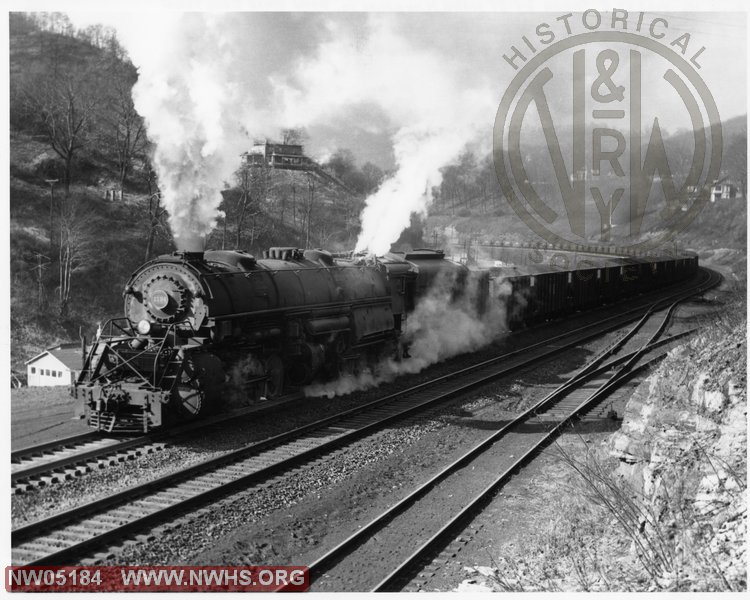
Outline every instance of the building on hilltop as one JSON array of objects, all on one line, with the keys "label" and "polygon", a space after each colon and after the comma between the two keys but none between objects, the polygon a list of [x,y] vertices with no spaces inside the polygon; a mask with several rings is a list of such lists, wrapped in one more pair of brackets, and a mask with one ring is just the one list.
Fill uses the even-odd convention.
[{"label": "building on hilltop", "polygon": [[710,198],[711,202],[716,202],[717,200],[738,199],[742,199],[742,196],[740,188],[735,182],[730,179],[725,177],[725,178],[715,181],[711,188],[711,194]]},{"label": "building on hilltop", "polygon": [[265,166],[274,169],[303,171],[315,174],[322,180],[339,187],[353,195],[358,194],[334,174],[330,168],[322,166],[304,154],[303,146],[299,144],[288,144],[278,143],[266,140],[255,140],[251,150],[240,155],[244,164],[253,167]]},{"label": "building on hilltop", "polygon": [[302,145],[296,144],[289,144],[275,143],[267,140],[255,141],[250,151],[242,154],[243,159],[246,164],[255,166],[266,165],[272,168],[307,170],[311,169],[315,163],[308,157],[304,153]]}]

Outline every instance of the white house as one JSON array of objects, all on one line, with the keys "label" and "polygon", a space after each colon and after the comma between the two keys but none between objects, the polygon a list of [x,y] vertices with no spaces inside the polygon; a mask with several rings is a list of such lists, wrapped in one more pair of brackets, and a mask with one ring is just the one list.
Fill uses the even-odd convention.
[{"label": "white house", "polygon": [[28,386],[66,386],[71,384],[82,368],[82,354],[80,344],[62,344],[48,349],[26,362]]},{"label": "white house", "polygon": [[742,199],[742,196],[739,190],[739,186],[731,180],[725,178],[714,183],[711,189],[711,195],[710,199],[712,203],[718,200],[731,199]]}]

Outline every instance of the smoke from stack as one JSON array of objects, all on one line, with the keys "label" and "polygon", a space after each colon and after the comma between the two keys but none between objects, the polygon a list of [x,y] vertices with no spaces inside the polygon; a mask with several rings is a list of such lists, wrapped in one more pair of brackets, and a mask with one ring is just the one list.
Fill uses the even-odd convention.
[{"label": "smoke from stack", "polygon": [[485,134],[484,144],[489,144],[497,98],[488,86],[468,88],[462,78],[465,67],[434,51],[416,47],[397,31],[391,16],[373,15],[368,19],[367,36],[364,40],[360,36],[337,30],[335,38],[320,45],[316,54],[301,63],[293,76],[283,81],[279,87],[289,120],[307,125],[313,122],[333,120],[349,106],[373,105],[389,117],[393,131],[392,140],[396,170],[367,201],[361,217],[362,229],[355,250],[383,255],[409,225],[411,214],[425,215],[432,201],[432,187],[439,185],[442,179],[440,169],[458,156],[469,142],[475,140],[480,133]]},{"label": "smoke from stack", "polygon": [[[198,251],[217,222],[222,190],[239,167],[239,155],[248,150],[254,138],[276,137],[282,128],[340,127],[342,113],[364,107],[382,121],[361,123],[361,129],[380,128],[390,134],[397,169],[366,202],[357,249],[379,254],[385,253],[409,224],[411,213],[425,214],[432,200],[431,188],[441,182],[440,168],[452,161],[480,131],[488,148],[498,95],[485,85],[466,86],[466,67],[446,54],[408,40],[409,28],[400,31],[393,15],[349,15],[151,12],[147,16],[126,14],[96,15],[116,28],[121,41],[140,74],[133,92],[136,109],[145,119],[149,138],[154,144],[153,164],[178,249]],[[83,26],[92,22],[92,15],[70,15]],[[472,74],[475,81],[483,81],[482,75]]]},{"label": "smoke from stack", "polygon": [[160,20],[158,33],[153,36],[125,36],[127,49],[139,70],[139,79],[132,92],[136,110],[144,117],[149,137],[154,143],[152,162],[157,175],[163,203],[169,214],[169,220],[178,250],[203,251],[203,240],[215,226],[221,199],[220,191],[236,169],[240,150],[245,144],[240,122],[233,108],[239,100],[232,71],[233,51],[226,48],[222,16],[183,14]]},{"label": "smoke from stack", "polygon": [[367,365],[360,373],[343,375],[334,381],[309,385],[304,389],[305,395],[312,397],[333,397],[371,388],[394,379],[400,375],[417,373],[432,365],[458,355],[478,350],[501,338],[507,331],[506,301],[512,290],[510,284],[501,280],[490,280],[490,298],[486,310],[481,314],[477,309],[477,295],[482,291],[473,273],[466,285],[466,293],[454,300],[455,282],[448,277],[439,278],[422,298],[407,319],[403,338],[408,345],[409,357],[398,360],[388,357],[373,365]]}]

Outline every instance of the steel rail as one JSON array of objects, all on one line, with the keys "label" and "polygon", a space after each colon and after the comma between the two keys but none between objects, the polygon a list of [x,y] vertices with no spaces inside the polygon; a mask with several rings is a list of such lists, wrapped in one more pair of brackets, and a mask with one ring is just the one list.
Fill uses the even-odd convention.
[{"label": "steel rail", "polygon": [[[640,351],[635,351],[626,355],[619,357],[584,374],[575,375],[532,406],[501,427],[405,497],[369,522],[314,562],[308,565],[311,582],[318,579],[350,550],[363,543],[370,537],[385,526],[397,516],[404,512],[443,480],[467,465],[471,460],[479,456],[509,431],[537,415],[551,404],[568,394],[575,387],[627,361]],[[652,343],[648,349],[652,350],[674,342],[695,332],[696,328]],[[282,591],[286,588],[282,586],[274,591]]]},{"label": "steel rail", "polygon": [[75,446],[88,441],[99,439],[99,433],[95,431],[89,431],[87,432],[53,440],[32,446],[28,446],[11,452],[11,463],[17,463],[27,458],[53,450],[58,448]]},{"label": "steel rail", "polygon": [[[11,484],[15,485],[33,478],[71,469],[94,460],[103,459],[142,446],[148,446],[161,441],[172,441],[195,431],[208,429],[240,418],[280,409],[300,402],[300,395],[294,394],[282,399],[258,404],[254,406],[235,410],[227,413],[188,423],[167,429],[159,430],[138,437],[119,440],[113,439],[111,444],[91,449],[21,468],[11,472]],[[93,431],[17,450],[12,453],[12,465],[20,465],[24,461],[30,461],[45,454],[52,455],[72,449],[76,446],[110,438],[101,438],[99,431]]]},{"label": "steel rail", "polygon": [[[549,445],[570,423],[595,406],[614,389],[633,376],[664,358],[665,352],[633,368],[639,359],[647,352],[658,346],[673,341],[673,337],[667,338],[658,342],[654,341],[662,332],[679,302],[675,302],[669,309],[658,329],[644,345],[636,351],[622,357],[620,361],[624,363],[618,371],[556,425],[472,500],[436,533],[377,584],[371,591],[375,592],[390,591],[397,591],[402,588],[397,583],[406,579],[417,567],[444,545],[445,541],[452,538],[452,533],[479,513],[500,488],[506,483],[542,449]],[[717,284],[722,278],[715,274],[703,288],[703,292]],[[311,581],[316,577],[312,566],[310,566]],[[541,408],[541,404],[550,402],[546,397],[535,408]],[[495,440],[482,442],[480,446],[492,444]],[[469,458],[461,457],[457,462],[468,462]],[[481,452],[476,448],[467,454],[477,454]],[[605,372],[606,365],[596,371]],[[347,540],[340,545],[355,543]],[[501,432],[497,432],[491,438],[496,438]],[[696,330],[678,335],[681,337]]]},{"label": "steel rail", "polygon": [[[397,583],[407,579],[412,572],[430,556],[431,556],[449,540],[453,538],[453,533],[482,511],[486,504],[495,494],[500,489],[535,456],[555,439],[572,421],[591,408],[610,392],[612,382],[608,381],[607,390],[604,385],[583,403],[557,424],[540,440],[529,449],[481,492],[436,533],[369,591],[375,592],[398,591],[402,587]],[[636,369],[629,372],[628,376],[633,376],[640,371],[663,359],[665,355],[660,355],[641,365]],[[624,377],[619,379],[618,383],[624,382]]]},{"label": "steel rail", "polygon": [[[413,387],[395,395],[415,392],[445,380],[454,378],[502,360],[506,360],[521,353],[568,337],[573,334],[589,330],[609,321],[620,321],[622,317],[642,310],[642,305],[619,314],[550,338],[487,360]],[[21,449],[11,454],[11,461],[17,463],[28,457],[48,452],[58,448],[62,449],[95,439],[99,432],[88,432],[81,434]],[[214,417],[194,423],[184,425],[175,429],[158,432],[135,438],[145,444],[176,434],[191,431],[258,412],[257,407],[251,409]],[[12,473],[12,483],[69,466],[105,455],[96,451],[71,456],[54,463],[47,463],[38,467]],[[628,334],[601,356],[601,361],[632,337],[658,306],[674,296],[674,294],[658,300],[650,306],[647,312]],[[117,446],[108,447],[101,450],[108,450],[110,454],[119,450],[127,450],[135,445],[128,440]],[[271,409],[286,406],[287,402],[277,401],[262,407]],[[321,426],[325,423],[315,422]],[[387,397],[381,400],[390,400]]]}]

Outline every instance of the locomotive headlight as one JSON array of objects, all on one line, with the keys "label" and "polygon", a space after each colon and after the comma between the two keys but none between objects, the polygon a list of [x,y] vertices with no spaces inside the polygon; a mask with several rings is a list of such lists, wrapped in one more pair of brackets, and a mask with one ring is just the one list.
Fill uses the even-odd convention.
[{"label": "locomotive headlight", "polygon": [[151,328],[151,323],[147,320],[142,320],[138,322],[137,328],[138,332],[143,335],[147,335],[149,332]]}]

